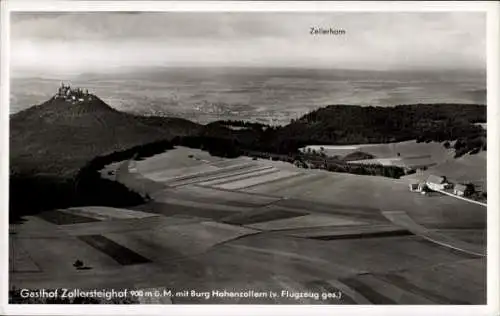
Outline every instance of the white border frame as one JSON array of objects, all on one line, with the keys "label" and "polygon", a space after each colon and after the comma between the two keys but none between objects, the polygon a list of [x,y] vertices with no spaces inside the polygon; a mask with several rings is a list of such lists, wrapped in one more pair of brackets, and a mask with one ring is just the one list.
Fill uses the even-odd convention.
[{"label": "white border frame", "polygon": [[[70,314],[129,315],[160,315],[164,314],[185,315],[275,315],[283,313],[289,315],[356,315],[361,312],[373,315],[440,315],[448,313],[455,315],[499,315],[499,214],[498,210],[500,199],[496,192],[500,192],[499,181],[499,133],[498,129],[499,107],[499,44],[500,32],[499,27],[500,3],[491,1],[453,1],[363,2],[319,2],[257,1],[253,2],[223,1],[73,1],[22,0],[6,0],[0,2],[1,24],[0,137],[0,195],[2,232],[0,246],[0,314],[11,315],[66,315]],[[85,309],[80,305],[8,305],[8,275],[8,234],[8,176],[9,152],[8,148],[9,118],[9,62],[10,44],[9,39],[10,13],[16,11],[147,11],[152,12],[169,11],[180,12],[185,11],[224,12],[234,11],[245,12],[260,12],[264,11],[285,12],[341,11],[348,12],[421,12],[466,11],[485,12],[487,16],[487,109],[488,119],[487,184],[489,192],[487,234],[488,241],[487,250],[487,305],[469,306],[410,306],[406,305],[390,306],[362,306],[260,305],[166,305],[85,305]]]}]

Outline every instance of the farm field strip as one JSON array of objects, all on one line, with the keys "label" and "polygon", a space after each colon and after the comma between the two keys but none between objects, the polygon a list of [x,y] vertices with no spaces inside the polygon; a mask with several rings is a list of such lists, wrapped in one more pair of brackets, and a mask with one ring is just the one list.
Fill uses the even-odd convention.
[{"label": "farm field strip", "polygon": [[378,233],[404,231],[408,231],[405,229],[403,229],[394,225],[374,225],[366,223],[362,223],[357,225],[337,226],[323,226],[303,228],[280,230],[279,232],[290,236],[301,237],[305,238],[324,237],[345,236],[362,234],[367,233]]},{"label": "farm field strip", "polygon": [[135,173],[129,173],[120,177],[115,181],[117,181],[123,184],[133,191],[134,191],[143,195],[146,194],[152,194],[163,190],[168,187],[163,183],[154,181],[142,176],[141,174]]},{"label": "farm field strip", "polygon": [[160,195],[155,198],[156,202],[174,205],[193,207],[203,209],[220,210],[225,211],[240,212],[247,211],[253,209],[250,207],[246,207],[236,206],[224,204],[206,203],[189,200],[178,199],[167,196],[162,196]]},{"label": "farm field strip", "polygon": [[36,215],[40,218],[53,224],[60,225],[72,224],[79,223],[84,223],[97,222],[101,220],[95,218],[71,213],[72,212],[65,212],[62,210],[54,210],[50,211],[45,211]]},{"label": "farm field strip", "polygon": [[148,230],[171,225],[177,225],[195,221],[195,220],[183,217],[167,217],[156,214],[152,214],[153,216],[141,219],[130,219],[118,220],[110,222],[101,222],[89,224],[80,224],[66,225],[60,228],[69,235],[73,236],[88,235],[94,235],[110,233],[115,233],[133,231]]},{"label": "farm field strip", "polygon": [[301,177],[294,177],[286,179],[281,181],[268,183],[257,186],[254,186],[243,189],[244,192],[255,193],[261,193],[266,194],[278,192],[281,190],[286,190],[295,187],[305,186],[320,180],[324,179],[325,175],[321,174],[312,174],[306,173]]},{"label": "farm field strip", "polygon": [[388,305],[397,304],[409,304],[404,300],[410,299],[417,304],[435,304],[434,302],[422,297],[403,290],[389,283],[373,278],[370,274],[366,274],[347,279],[341,279],[342,282],[355,289],[374,304],[384,304]]},{"label": "farm field strip", "polygon": [[355,291],[360,294],[373,304],[379,304],[390,305],[397,304],[397,302],[386,296],[378,293],[375,289],[373,289],[355,278],[350,278],[346,279],[340,279],[339,281],[351,288]]},{"label": "farm field strip", "polygon": [[151,262],[150,260],[119,244],[101,235],[87,235],[85,236],[79,236],[79,239],[98,250],[101,251],[115,260],[122,265],[127,265],[147,263]]},{"label": "farm field strip", "polygon": [[[204,163],[200,160],[209,160],[213,162],[221,161],[222,158],[211,156],[208,152],[180,146],[178,146],[173,149],[168,150],[150,157],[142,158],[137,161],[137,165],[138,169],[145,172],[149,172],[151,170],[160,169],[164,170],[169,169],[182,169],[202,164]],[[192,157],[188,156],[192,155]]]},{"label": "farm field strip", "polygon": [[9,232],[10,236],[17,238],[63,238],[67,236],[60,228],[63,227],[50,222],[43,219],[37,216],[26,216],[25,221],[21,224],[16,224],[11,226]]},{"label": "farm field strip", "polygon": [[317,236],[309,237],[308,238],[320,240],[337,240],[354,239],[381,238],[396,237],[405,236],[409,236],[414,235],[410,231],[403,229],[398,230],[371,232],[352,233],[346,234],[334,234]]},{"label": "farm field strip", "polygon": [[221,169],[216,172],[212,173],[209,175],[201,174],[196,177],[192,177],[189,179],[184,179],[177,181],[171,181],[165,182],[171,187],[175,187],[188,185],[192,184],[196,184],[200,182],[219,179],[230,176],[245,174],[251,172],[263,170],[268,169],[272,169],[268,166],[263,167],[252,165],[248,165],[237,169],[231,169],[229,170],[225,169]]},{"label": "farm field strip", "polygon": [[235,214],[235,211],[220,210],[209,208],[201,208],[189,206],[170,204],[166,203],[154,202],[149,203],[139,207],[151,213],[159,214],[168,217],[180,217],[187,218],[194,221],[197,220],[199,221],[209,219],[220,219]]},{"label": "farm field strip", "polygon": [[219,185],[240,180],[261,176],[274,173],[281,171],[273,167],[268,168],[267,166],[266,168],[254,170],[254,171],[242,173],[241,174],[233,175],[225,177],[222,177],[218,179],[200,182],[197,183],[198,185],[203,186],[208,186]]},{"label": "farm field strip", "polygon": [[[325,177],[321,178],[317,178],[315,181],[305,182],[298,185],[288,187],[284,186],[279,186],[280,182],[272,182],[267,184],[263,184],[263,188],[274,188],[271,194],[280,195],[286,197],[297,197],[305,195],[309,192],[315,192],[319,190],[324,189],[329,186],[331,187],[338,185],[337,181],[329,175],[325,174]],[[302,179],[307,177],[298,177],[295,179]],[[278,188],[275,187],[278,186]]]},{"label": "farm field strip", "polygon": [[38,266],[31,258],[28,252],[22,247],[17,238],[9,237],[9,271],[14,272],[40,272],[40,268]]},{"label": "farm field strip", "polygon": [[310,214],[299,217],[294,218],[278,219],[265,222],[257,223],[248,225],[248,227],[260,229],[265,230],[276,230],[289,229],[311,227],[326,226],[343,225],[341,226],[350,225],[358,225],[361,223],[359,221],[327,215]]},{"label": "farm field strip", "polygon": [[386,282],[405,290],[418,294],[422,297],[427,298],[434,302],[436,304],[450,304],[467,305],[467,302],[462,300],[458,301],[449,298],[441,294],[441,291],[437,292],[434,287],[421,288],[421,287],[415,285],[415,283],[411,282],[404,277],[396,274],[387,274],[385,275],[377,275],[376,277]]},{"label": "farm field strip", "polygon": [[313,213],[317,213],[328,214],[336,216],[346,216],[353,219],[355,218],[362,221],[366,220],[371,222],[372,220],[388,222],[386,218],[382,215],[378,209],[352,206],[341,204],[328,204],[319,202],[307,201],[299,199],[289,198],[291,199],[283,199],[273,204],[276,206],[293,210],[298,210],[307,211]]},{"label": "farm field strip", "polygon": [[137,171],[145,177],[152,180],[160,182],[170,181],[174,181],[184,177],[186,177],[186,175],[190,175],[209,172],[215,172],[221,169],[207,165],[198,165],[198,166],[182,168],[183,169],[173,169],[148,171],[144,172],[140,169]]},{"label": "farm field strip", "polygon": [[437,303],[423,296],[417,295],[394,284],[378,278],[371,274],[364,275],[360,275],[357,280],[363,282],[367,286],[373,289],[378,293],[392,299],[399,304],[409,304],[409,302],[413,302],[413,304],[435,304]]},{"label": "farm field strip", "polygon": [[241,163],[246,163],[250,162],[250,159],[246,157],[240,157],[236,159],[225,159],[220,161],[212,162],[211,165],[220,168],[225,168],[234,166]]},{"label": "farm field strip", "polygon": [[236,177],[243,177],[249,174],[262,172],[265,173],[276,169],[271,166],[252,166],[252,167],[236,170],[238,171],[229,170],[231,171],[226,172],[222,168],[219,173],[219,174],[207,177],[200,177],[192,182],[187,183],[189,184],[193,184],[195,183],[201,185],[206,182],[210,182],[223,181],[227,178]]},{"label": "farm field strip", "polygon": [[240,180],[220,185],[217,185],[213,187],[233,190],[242,189],[252,186],[258,185],[269,182],[273,181],[277,181],[282,179],[302,175],[298,172],[284,170],[280,170],[279,172],[266,175],[255,178]]},{"label": "farm field strip", "polygon": [[[161,197],[167,197],[180,200],[186,200],[206,204],[221,204],[229,206],[244,207],[251,208],[264,206],[277,200],[277,199],[266,202],[255,200],[250,199],[252,198],[246,198],[242,194],[241,199],[232,199],[230,198],[226,199],[221,196],[220,198],[213,195],[198,195],[193,192],[192,193],[188,193],[185,191],[180,192],[171,190],[166,190],[161,192]],[[199,188],[205,188],[204,186]]]},{"label": "farm field strip", "polygon": [[279,197],[271,197],[263,195],[254,194],[250,194],[246,192],[238,191],[221,190],[219,189],[208,187],[203,187],[196,185],[191,185],[175,188],[169,188],[168,192],[182,196],[185,194],[192,196],[214,199],[221,201],[228,202],[230,201],[235,202],[241,202],[256,205],[265,205],[279,200]]},{"label": "farm field strip", "polygon": [[260,209],[253,211],[246,212],[231,216],[227,218],[222,219],[222,222],[229,224],[238,225],[249,225],[257,223],[266,222],[281,219],[300,217],[308,215],[308,213],[301,212],[295,211],[291,211],[280,209]]},{"label": "farm field strip", "polygon": [[51,238],[47,239],[41,238],[22,238],[18,240],[19,244],[27,251],[32,259],[40,268],[45,273],[77,272],[73,264],[77,259],[83,261],[85,265],[89,266],[94,270],[99,270],[104,269],[115,268],[120,265],[107,255],[85,243],[77,238],[68,235],[66,238]]},{"label": "farm field strip", "polygon": [[[200,171],[189,173],[174,177],[166,179],[164,180],[173,181],[177,181],[190,180],[202,177],[206,177],[214,175],[217,175],[222,172],[228,172],[240,170],[253,167],[255,166],[255,164],[249,163],[242,163],[240,164],[235,165],[225,168],[221,168],[211,169],[213,170]],[[209,170],[211,166],[208,166]]]},{"label": "farm field strip", "polygon": [[[432,266],[423,267],[399,272],[397,275],[400,279],[407,280],[408,283],[423,289],[431,289],[435,295],[444,296],[448,303],[460,304],[466,301],[476,301],[477,303],[486,304],[484,292],[486,292],[486,264],[484,258],[480,259],[471,259]],[[467,283],[467,287],[462,285]],[[395,283],[399,281],[393,280]]]},{"label": "farm field strip", "polygon": [[160,154],[149,157],[142,160],[140,159],[136,161],[137,170],[142,173],[153,173],[158,170],[171,171],[175,172],[175,170],[187,170],[190,168],[195,168],[206,165],[204,162],[191,158],[181,155],[178,155],[181,157],[175,157],[171,154],[175,153],[175,149],[169,152],[170,155]]},{"label": "farm field strip", "polygon": [[246,228],[216,223],[207,221],[203,222],[169,226],[147,231],[134,232],[130,232],[122,234],[105,234],[107,238],[128,248],[155,262],[167,262],[175,258],[181,258],[185,256],[202,253],[217,244],[240,237],[245,235],[257,233],[257,231]]},{"label": "farm field strip", "polygon": [[67,213],[92,217],[101,220],[125,219],[129,219],[142,218],[153,216],[153,214],[125,209],[109,207],[97,207],[85,206],[87,207],[73,208],[65,209],[60,211]]}]

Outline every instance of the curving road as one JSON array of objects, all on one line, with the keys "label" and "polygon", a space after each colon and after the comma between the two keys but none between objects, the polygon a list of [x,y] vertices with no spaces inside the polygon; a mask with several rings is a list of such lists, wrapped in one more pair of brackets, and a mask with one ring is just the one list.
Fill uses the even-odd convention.
[{"label": "curving road", "polygon": [[404,211],[382,211],[383,215],[394,224],[407,229],[414,234],[424,238],[432,242],[440,245],[449,248],[468,254],[481,257],[485,257],[486,253],[484,248],[478,245],[469,243],[446,236],[429,230],[423,226],[418,224]]}]

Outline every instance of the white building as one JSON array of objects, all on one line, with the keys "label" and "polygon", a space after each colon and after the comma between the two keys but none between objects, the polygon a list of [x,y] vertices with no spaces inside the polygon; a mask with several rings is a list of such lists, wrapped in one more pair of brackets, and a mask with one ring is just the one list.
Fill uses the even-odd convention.
[{"label": "white building", "polygon": [[473,190],[471,186],[469,186],[462,184],[456,184],[454,187],[453,193],[456,195],[460,196],[464,196],[464,197],[468,196],[473,193],[474,190]]},{"label": "white building", "polygon": [[432,190],[442,190],[447,189],[452,187],[452,186],[446,179],[446,177],[440,176],[431,175],[427,178],[426,183],[427,187],[428,187]]},{"label": "white building", "polygon": [[409,188],[411,192],[423,192],[425,190],[426,186],[426,184],[422,182],[419,182],[415,183],[411,183],[409,184]]}]

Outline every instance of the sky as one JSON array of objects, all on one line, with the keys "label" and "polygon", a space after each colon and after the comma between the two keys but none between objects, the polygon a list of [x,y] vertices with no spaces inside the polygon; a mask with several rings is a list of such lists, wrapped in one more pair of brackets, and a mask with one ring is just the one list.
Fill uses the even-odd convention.
[{"label": "sky", "polygon": [[[150,13],[98,12],[48,13],[12,12],[11,17],[11,73],[57,73],[108,72],[133,67],[285,67],[384,70],[432,70],[451,69],[484,70],[486,66],[486,15],[479,12],[427,12],[423,13],[379,12],[368,13],[356,12],[305,13],[169,12]],[[311,27],[344,30],[344,35],[310,35]]]}]

